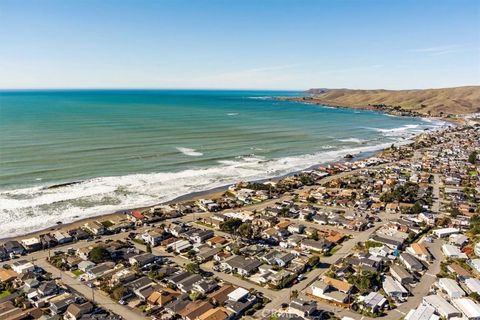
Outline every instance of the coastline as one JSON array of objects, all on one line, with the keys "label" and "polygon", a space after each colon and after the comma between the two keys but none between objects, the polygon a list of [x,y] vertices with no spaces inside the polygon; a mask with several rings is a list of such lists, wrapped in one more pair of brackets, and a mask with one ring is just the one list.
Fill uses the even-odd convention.
[{"label": "coastline", "polygon": [[465,124],[465,115],[458,115],[454,118],[448,117],[433,116],[412,111],[400,109],[401,110],[395,110],[391,108],[383,107],[381,108],[373,106],[365,106],[361,107],[357,106],[341,105],[320,101],[308,96],[292,97],[284,97],[280,96],[274,98],[280,101],[287,101],[309,105],[324,106],[337,109],[347,109],[362,110],[382,113],[393,116],[402,117],[408,117],[429,119],[447,122],[453,124]]},{"label": "coastline", "polygon": [[[119,209],[115,211],[105,212],[100,212],[94,215],[83,217],[73,217],[74,221],[58,224],[53,224],[47,227],[41,227],[37,230],[27,232],[20,235],[12,235],[4,237],[0,236],[0,240],[4,241],[10,239],[17,239],[26,237],[32,235],[37,235],[52,231],[69,229],[80,226],[87,222],[110,217],[120,217],[124,215],[124,212],[137,209],[145,209],[164,204],[181,203],[193,201],[203,197],[219,197],[231,184],[240,181],[238,180],[231,183],[205,190],[186,193],[169,200],[137,207],[127,207]],[[369,151],[351,152],[356,156],[352,160],[341,158],[333,160],[328,160],[316,163],[303,169],[296,169],[281,175],[268,178],[248,180],[251,181],[260,182],[269,180],[276,181],[284,177],[293,175],[302,171],[310,170],[319,166],[350,161],[354,161],[373,157],[387,148],[387,146],[382,146],[378,149]],[[440,120],[454,126],[464,123],[460,121],[451,121],[454,119],[423,116],[415,116],[418,118],[433,120]],[[402,145],[411,143],[419,135],[425,132],[431,132],[430,130],[416,133],[402,141],[397,141],[393,143],[396,145]],[[311,103],[307,101],[296,101],[301,97],[282,97],[287,100],[291,100],[296,103],[306,104],[325,105],[320,103]],[[365,108],[365,110],[373,111],[385,114],[392,114],[381,110],[373,110]],[[331,107],[349,109],[361,109],[357,108],[335,106],[328,106]],[[66,185],[65,183],[50,186],[50,188]],[[395,117],[400,115],[393,114]],[[277,97],[273,99],[283,98]]]},{"label": "coastline", "polygon": [[[100,214],[79,219],[71,222],[59,224],[26,233],[19,235],[4,237],[0,237],[0,241],[3,242],[11,240],[18,240],[30,237],[35,237],[47,233],[57,231],[66,231],[83,226],[85,223],[101,219],[101,220],[112,219],[119,219],[125,216],[125,211],[139,210],[143,210],[158,206],[178,203],[179,204],[195,201],[204,198],[210,199],[220,197],[232,184],[225,185],[209,189],[183,194],[171,200],[165,201],[152,205],[129,208],[122,209],[109,213]],[[339,163],[352,162],[376,157],[383,152],[386,148],[384,148],[374,151],[367,151],[356,154],[353,159],[348,159],[342,158],[335,161],[328,161],[316,164],[301,170],[297,170],[278,176],[266,179],[251,180],[254,182],[277,181],[283,178],[297,174],[303,171],[308,171],[322,166]],[[414,139],[417,135],[415,135],[403,144],[406,145],[413,143],[410,139]]]}]

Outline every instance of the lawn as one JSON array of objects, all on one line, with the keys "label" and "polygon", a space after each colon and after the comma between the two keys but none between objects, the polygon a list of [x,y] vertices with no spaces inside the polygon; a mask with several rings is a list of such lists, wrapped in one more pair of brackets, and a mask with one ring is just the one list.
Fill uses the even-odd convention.
[{"label": "lawn", "polygon": [[84,272],[78,269],[71,272],[77,277],[83,274]]},{"label": "lawn", "polygon": [[1,292],[0,293],[0,299],[4,298],[12,294],[11,293],[11,292],[6,290]]}]

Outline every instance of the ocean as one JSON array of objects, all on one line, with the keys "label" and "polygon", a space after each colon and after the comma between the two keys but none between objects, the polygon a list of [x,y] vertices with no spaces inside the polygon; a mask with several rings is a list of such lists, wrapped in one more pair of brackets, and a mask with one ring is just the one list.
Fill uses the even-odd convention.
[{"label": "ocean", "polygon": [[397,117],[369,111],[342,109],[275,100],[274,96],[301,95],[298,92],[195,90],[72,90],[68,91],[0,91],[0,238],[22,234],[55,225],[59,220],[63,223],[128,208],[150,205],[170,200],[185,194],[223,186],[242,180],[262,179],[279,176],[319,164],[342,159],[347,153],[358,154],[382,149],[394,143],[400,143],[425,130],[445,126],[443,122],[415,118]]}]

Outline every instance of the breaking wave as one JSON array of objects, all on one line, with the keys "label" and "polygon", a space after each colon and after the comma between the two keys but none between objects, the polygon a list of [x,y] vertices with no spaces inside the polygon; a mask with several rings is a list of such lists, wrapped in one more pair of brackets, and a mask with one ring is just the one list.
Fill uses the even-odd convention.
[{"label": "breaking wave", "polygon": [[234,183],[240,180],[250,180],[272,178],[319,164],[340,159],[348,153],[353,154],[378,150],[388,147],[390,143],[339,150],[325,151],[318,153],[300,156],[294,156],[268,160],[260,156],[250,155],[230,160],[218,161],[218,165],[210,168],[185,170],[178,172],[163,172],[147,174],[133,174],[122,176],[101,177],[87,180],[74,184],[52,189],[42,186],[2,191],[0,193],[0,233],[3,237],[19,235],[53,226],[58,220],[67,223],[80,219],[109,213],[124,209],[152,205],[162,202],[168,201],[185,194],[206,190]]},{"label": "breaking wave", "polygon": [[195,156],[193,157],[201,156],[204,154],[200,152],[199,152],[194,149],[182,147],[177,147],[176,149],[180,152],[188,156]]}]

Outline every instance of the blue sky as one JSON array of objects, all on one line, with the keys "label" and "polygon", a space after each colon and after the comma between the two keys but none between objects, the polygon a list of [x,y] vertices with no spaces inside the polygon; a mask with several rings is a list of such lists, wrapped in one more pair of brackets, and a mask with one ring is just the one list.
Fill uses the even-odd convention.
[{"label": "blue sky", "polygon": [[322,1],[290,0],[224,0],[220,1],[178,0],[136,1],[120,0],[101,1],[97,0],[40,0],[34,1],[0,0],[0,88],[210,88],[305,89],[313,87],[377,88],[398,89],[460,86],[480,83],[480,1],[400,0],[371,1],[349,0]]}]

